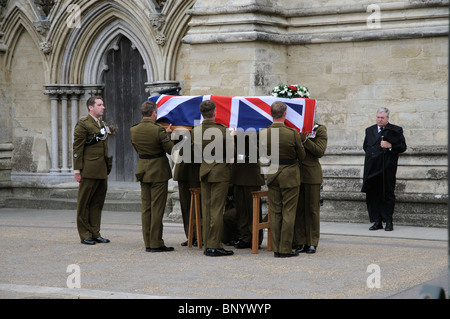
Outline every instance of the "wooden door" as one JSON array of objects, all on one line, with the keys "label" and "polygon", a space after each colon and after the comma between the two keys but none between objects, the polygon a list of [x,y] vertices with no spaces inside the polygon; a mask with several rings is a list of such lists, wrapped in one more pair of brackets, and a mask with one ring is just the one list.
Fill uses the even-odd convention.
[{"label": "wooden door", "polygon": [[137,165],[138,157],[130,141],[130,127],[140,122],[142,117],[140,111],[140,107],[144,101],[148,99],[148,95],[145,91],[145,83],[147,80],[147,76],[144,66],[144,62],[139,52],[126,37],[122,37],[118,43],[116,49],[110,51],[107,56],[107,70],[104,74],[104,95],[106,110],[104,118],[107,123],[115,123],[118,128],[116,134],[109,139],[109,153],[114,156],[113,169],[109,177],[109,181],[116,181],[131,182],[135,181],[135,172]]}]

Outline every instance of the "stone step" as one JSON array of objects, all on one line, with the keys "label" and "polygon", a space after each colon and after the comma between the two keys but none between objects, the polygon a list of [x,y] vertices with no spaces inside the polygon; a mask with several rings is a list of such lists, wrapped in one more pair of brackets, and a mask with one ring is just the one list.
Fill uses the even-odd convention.
[{"label": "stone step", "polygon": [[[21,187],[15,187],[12,196],[1,199],[0,207],[32,209],[61,209],[76,210],[78,190],[77,183],[40,187],[25,185]],[[448,197],[442,198],[422,198],[425,196],[408,196],[400,194],[397,199],[394,217],[395,222],[399,224],[426,227],[448,227],[448,210],[447,203]],[[368,216],[363,193],[357,192],[346,192],[322,191],[324,203],[320,213],[322,221],[368,223]],[[140,189],[139,183],[113,183],[108,184],[108,190],[104,206],[104,211],[140,212],[141,208]],[[165,218],[174,221],[181,221],[181,213],[176,183],[170,181],[168,199],[166,206]]]},{"label": "stone step", "polygon": [[[5,207],[10,208],[38,209],[57,210],[72,210],[76,211],[77,207],[77,199],[61,198],[5,198],[4,203]],[[133,201],[121,200],[115,200],[107,199],[102,210],[106,211],[141,212],[141,204],[140,200]]]},{"label": "stone step", "polygon": [[[114,190],[108,190],[106,196],[106,200],[116,200],[137,201],[141,201],[141,194],[140,190]],[[53,190],[49,192],[48,197],[58,199],[76,199],[78,195],[78,189],[65,189],[61,190]]]},{"label": "stone step", "polygon": [[[14,185],[13,189],[10,197],[21,199],[24,198],[28,198],[32,199],[39,198],[64,199],[72,199],[76,200],[78,196],[78,183],[62,183],[64,184],[40,185],[33,184],[27,185]],[[141,202],[141,194],[140,185],[137,183],[130,183],[112,182],[108,184],[108,188],[106,196],[106,200],[115,200],[133,201]],[[169,183],[169,194],[177,191],[176,184]]]},{"label": "stone step", "polygon": [[[64,183],[56,185],[40,185],[43,187],[38,187],[35,185],[20,185],[20,187],[15,186],[12,196],[7,197],[2,199],[1,207],[12,208],[58,210],[72,210],[76,211],[77,207],[78,187],[78,183]],[[139,183],[109,182],[108,189],[103,209],[105,211],[132,212],[141,212],[141,192]],[[181,220],[181,214],[174,210],[174,206],[178,196],[176,184],[170,181],[168,199],[164,220],[177,221]]]}]

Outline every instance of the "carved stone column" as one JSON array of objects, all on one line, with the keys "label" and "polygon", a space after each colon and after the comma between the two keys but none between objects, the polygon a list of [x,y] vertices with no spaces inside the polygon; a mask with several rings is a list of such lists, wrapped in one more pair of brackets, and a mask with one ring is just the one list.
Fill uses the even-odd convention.
[{"label": "carved stone column", "polygon": [[67,91],[63,90],[61,97],[61,133],[62,155],[62,165],[61,172],[63,173],[67,173],[69,172],[68,161],[68,100]]},{"label": "carved stone column", "polygon": [[[69,173],[71,169],[69,166],[69,158],[70,151],[68,147],[72,145],[73,139],[74,127],[78,120],[78,106],[80,97],[84,92],[83,88],[79,85],[48,85],[43,93],[49,96],[51,103],[51,117],[52,149],[51,153],[52,155],[51,162],[52,166],[50,170],[51,173]],[[59,112],[61,112],[61,134],[59,131]],[[70,126],[69,123],[69,99],[71,109]],[[61,163],[59,159],[60,155],[60,146],[61,148]],[[61,107],[61,111],[59,111],[60,105]],[[72,127],[70,130],[68,126]],[[69,138],[69,131],[71,135]],[[96,94],[98,92],[94,90]]]},{"label": "carved stone column", "polygon": [[[70,147],[72,147],[73,143],[73,139],[75,126],[79,119],[79,101],[82,94],[84,94],[84,91],[81,86],[76,85],[72,85],[70,90],[68,92],[69,96],[70,94],[71,108],[71,136],[70,140],[71,142]],[[72,170],[73,168],[73,162],[72,164]]]},{"label": "carved stone column", "polygon": [[51,155],[52,153],[51,163],[52,165],[50,171],[52,173],[60,173],[61,171],[59,165],[59,142],[58,119],[58,114],[59,96],[58,98],[59,90],[59,86],[46,86],[46,91],[45,89],[44,94],[48,95],[51,101],[51,129],[52,139],[51,137],[52,144]]}]

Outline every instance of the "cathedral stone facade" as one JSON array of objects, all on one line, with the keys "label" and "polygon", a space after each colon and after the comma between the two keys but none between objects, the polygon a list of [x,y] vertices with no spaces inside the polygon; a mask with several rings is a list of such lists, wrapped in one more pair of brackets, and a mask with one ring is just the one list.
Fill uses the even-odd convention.
[{"label": "cathedral stone facade", "polygon": [[117,182],[132,182],[136,161],[129,140],[129,127],[140,120],[139,105],[150,96],[162,89],[181,86],[183,95],[269,96],[273,87],[282,84],[297,84],[308,87],[313,98],[317,99],[320,122],[328,127],[329,138],[326,156],[321,160],[324,172],[322,220],[367,221],[364,196],[360,191],[364,156],[362,149],[365,128],[375,123],[377,109],[383,105],[391,110],[391,122],[403,127],[408,149],[400,158],[397,186],[397,201],[395,221],[407,224],[434,226],[447,226],[448,177],[447,173],[448,105],[448,21],[449,1],[422,0],[418,1],[316,0],[165,0],[112,1],[68,0],[0,0],[0,206],[19,189],[28,187],[43,188],[73,180],[71,154],[72,131],[78,118],[87,114],[85,102],[90,95],[98,94],[104,97],[107,108],[105,119],[119,127],[109,146],[116,161],[109,180]]}]

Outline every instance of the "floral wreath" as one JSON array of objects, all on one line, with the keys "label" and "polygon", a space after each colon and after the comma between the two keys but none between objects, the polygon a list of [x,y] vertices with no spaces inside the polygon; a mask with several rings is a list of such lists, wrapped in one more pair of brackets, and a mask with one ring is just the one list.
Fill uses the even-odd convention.
[{"label": "floral wreath", "polygon": [[294,84],[296,85],[280,85],[274,88],[271,93],[273,97],[288,98],[310,98],[310,93],[307,87],[301,86]]}]

